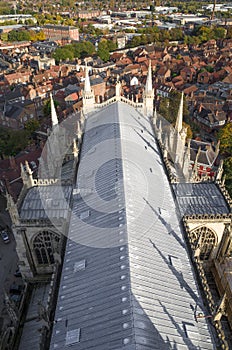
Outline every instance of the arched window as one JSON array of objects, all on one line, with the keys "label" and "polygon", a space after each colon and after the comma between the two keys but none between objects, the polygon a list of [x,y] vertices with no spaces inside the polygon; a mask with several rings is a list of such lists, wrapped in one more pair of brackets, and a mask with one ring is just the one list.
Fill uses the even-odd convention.
[{"label": "arched window", "polygon": [[58,234],[47,231],[43,231],[38,234],[35,238],[33,242],[33,246],[37,261],[39,265],[49,265],[54,263],[54,252],[58,252],[59,248],[60,238]]},{"label": "arched window", "polygon": [[214,247],[216,246],[217,242],[217,237],[215,233],[210,229],[207,227],[203,226],[199,228],[198,228],[191,232],[191,235],[192,245],[195,249],[198,244],[199,244],[200,248],[200,258],[201,260],[205,260],[209,259],[209,257]]}]

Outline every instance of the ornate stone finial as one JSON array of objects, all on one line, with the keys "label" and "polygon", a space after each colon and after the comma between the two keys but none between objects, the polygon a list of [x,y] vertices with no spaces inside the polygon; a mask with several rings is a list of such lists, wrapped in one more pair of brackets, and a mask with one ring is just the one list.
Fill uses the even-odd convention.
[{"label": "ornate stone finial", "polygon": [[80,123],[81,122],[77,121],[77,129],[76,133],[79,143],[82,137],[82,132],[81,128]]},{"label": "ornate stone finial", "polygon": [[193,169],[192,170],[191,179],[192,181],[196,181],[198,178],[198,159],[201,151],[201,147],[198,148],[198,149],[194,163]]},{"label": "ornate stone finial", "polygon": [[6,193],[7,205],[7,209],[9,212],[12,222],[13,225],[18,225],[19,223],[19,215],[17,206],[12,197],[7,191]]},{"label": "ornate stone finial", "polygon": [[115,95],[118,101],[119,97],[120,99],[121,93],[121,83],[119,79],[119,75],[117,75],[117,79],[115,87]]},{"label": "ornate stone finial", "polygon": [[151,64],[151,60],[149,60],[149,64],[147,78],[145,88],[145,93],[147,94],[151,94],[153,90],[152,85],[152,73]]},{"label": "ornate stone finial", "polygon": [[146,83],[144,90],[143,101],[144,110],[144,114],[149,117],[151,117],[153,116],[154,106],[154,90],[152,87],[152,76],[151,61],[149,61],[148,73]]},{"label": "ornate stone finial", "polygon": [[226,302],[227,298],[226,291],[223,296],[221,298],[218,304],[214,313],[213,321],[216,322],[214,321],[219,321],[223,315],[225,315],[226,306]]},{"label": "ornate stone finial", "polygon": [[87,93],[91,93],[91,88],[89,74],[89,70],[86,62],[85,67],[85,77],[84,92]]},{"label": "ornate stone finial", "polygon": [[52,128],[54,128],[57,124],[58,126],[58,119],[54,103],[52,95],[52,93],[50,93],[50,97],[51,109],[51,114],[52,124]]},{"label": "ornate stone finial", "polygon": [[181,98],[179,108],[176,121],[175,127],[175,131],[176,133],[180,133],[183,127],[183,97],[184,95],[182,91]]},{"label": "ornate stone finial", "polygon": [[16,326],[18,324],[19,316],[19,312],[16,306],[12,300],[11,302],[11,300],[5,290],[4,292],[4,296],[5,306],[8,314],[14,326]]},{"label": "ornate stone finial", "polygon": [[198,160],[201,152],[201,148],[199,145],[198,149],[195,160],[194,165],[195,166],[197,167],[198,163]]},{"label": "ornate stone finial", "polygon": [[224,186],[225,185],[226,175],[227,174],[225,174],[222,179],[222,186]]},{"label": "ornate stone finial", "polygon": [[76,140],[74,137],[73,142],[73,152],[74,158],[77,158],[79,153],[79,150],[77,146]]},{"label": "ornate stone finial", "polygon": [[81,125],[83,125],[85,121],[85,117],[84,114],[83,109],[81,109],[80,116],[80,121]]},{"label": "ornate stone finial", "polygon": [[187,181],[189,180],[190,173],[189,169],[190,165],[190,145],[191,139],[188,139],[187,142],[187,146],[185,150],[183,159],[182,172],[184,176],[186,182]]},{"label": "ornate stone finial", "polygon": [[26,170],[28,174],[28,175],[32,175],[32,171],[27,160],[25,162]]},{"label": "ornate stone finial", "polygon": [[221,181],[223,173],[223,162],[224,164],[223,159],[221,159],[219,165],[217,172],[216,179],[216,181]]},{"label": "ornate stone finial", "polygon": [[165,133],[164,142],[164,153],[163,154],[164,158],[167,158],[168,156],[168,148],[169,144],[168,139],[168,135],[169,134]]},{"label": "ornate stone finial", "polygon": [[27,176],[27,180],[25,184],[28,188],[32,187],[34,185],[33,174],[33,173],[29,165],[28,161],[25,161],[25,164]]},{"label": "ornate stone finial", "polygon": [[94,91],[91,89],[90,80],[88,68],[86,63],[85,78],[84,88],[83,95],[83,112],[87,114],[94,110],[95,102],[95,98]]},{"label": "ornate stone finial", "polygon": [[220,140],[219,140],[216,145],[215,152],[215,156],[217,157],[219,153],[220,149]]}]

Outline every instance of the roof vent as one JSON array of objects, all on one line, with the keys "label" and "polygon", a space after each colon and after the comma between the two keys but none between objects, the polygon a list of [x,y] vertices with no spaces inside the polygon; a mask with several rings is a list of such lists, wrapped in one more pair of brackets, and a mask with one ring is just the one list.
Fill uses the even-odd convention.
[{"label": "roof vent", "polygon": [[80,214],[80,219],[85,219],[90,216],[90,211],[88,210],[86,211],[85,211],[81,213]]},{"label": "roof vent", "polygon": [[74,272],[82,271],[85,270],[86,266],[86,261],[84,258],[83,260],[76,262],[75,261],[74,268]]},{"label": "roof vent", "polygon": [[79,342],[80,340],[80,328],[72,330],[66,332],[66,335],[65,346],[72,346],[74,344]]}]

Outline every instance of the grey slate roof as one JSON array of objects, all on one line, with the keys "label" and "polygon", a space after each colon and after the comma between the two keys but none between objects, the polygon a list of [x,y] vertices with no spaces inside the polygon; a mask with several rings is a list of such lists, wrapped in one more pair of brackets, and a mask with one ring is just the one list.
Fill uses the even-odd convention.
[{"label": "grey slate roof", "polygon": [[43,186],[33,187],[29,189],[26,195],[22,205],[20,209],[19,215],[21,220],[34,220],[57,219],[64,218],[62,219],[67,219],[70,199],[71,193],[71,186],[62,186],[51,185],[47,186]]},{"label": "grey slate roof", "polygon": [[199,312],[205,312],[179,224],[172,192],[162,164],[159,152],[148,120],[127,104],[117,102],[90,116],[87,120],[76,184],[73,193],[73,206],[63,266],[50,349],[68,349],[70,345],[73,350],[164,350],[174,349],[179,350],[190,349],[195,350],[214,349],[211,333],[207,319],[200,319],[196,322],[195,315]]},{"label": "grey slate roof", "polygon": [[230,212],[226,202],[222,194],[219,189],[215,183],[209,183],[181,183],[172,185],[175,193],[178,205],[180,210],[181,216],[185,215],[204,214],[227,214]]}]

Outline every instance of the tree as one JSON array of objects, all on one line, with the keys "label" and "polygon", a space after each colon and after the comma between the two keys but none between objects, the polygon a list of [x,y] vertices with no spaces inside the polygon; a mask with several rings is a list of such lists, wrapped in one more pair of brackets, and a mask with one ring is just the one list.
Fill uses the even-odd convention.
[{"label": "tree", "polygon": [[24,149],[25,149],[29,142],[30,136],[27,130],[12,130],[1,128],[0,131],[0,153],[1,157],[9,156],[11,155],[15,155]]},{"label": "tree", "polygon": [[232,154],[232,123],[227,123],[219,132],[218,139],[219,137],[220,143],[220,152],[226,156],[231,156]]},{"label": "tree", "polygon": [[100,58],[105,62],[109,60],[110,56],[110,52],[108,47],[107,40],[105,39],[103,39],[99,42],[98,47],[97,53]]},{"label": "tree", "polygon": [[232,195],[232,156],[226,158],[224,162],[224,173],[226,176],[226,181],[225,183],[226,187],[230,194],[231,197]]},{"label": "tree", "polygon": [[33,134],[37,129],[38,131],[39,125],[40,127],[39,121],[35,119],[30,119],[32,120],[27,121],[25,125],[25,130],[26,130],[31,134]]},{"label": "tree", "polygon": [[220,141],[220,151],[221,153],[224,157],[224,172],[226,176],[226,186],[231,196],[232,196],[232,123],[227,123],[219,132],[218,137]]},{"label": "tree", "polygon": [[29,41],[30,39],[30,35],[29,31],[24,30],[22,31],[23,30],[17,31],[18,30],[13,30],[8,33],[8,41],[12,42],[13,41]]},{"label": "tree", "polygon": [[56,49],[52,56],[55,60],[58,63],[65,60],[70,59],[72,60],[74,57],[74,52],[71,50],[66,46],[65,47],[61,47]]}]

